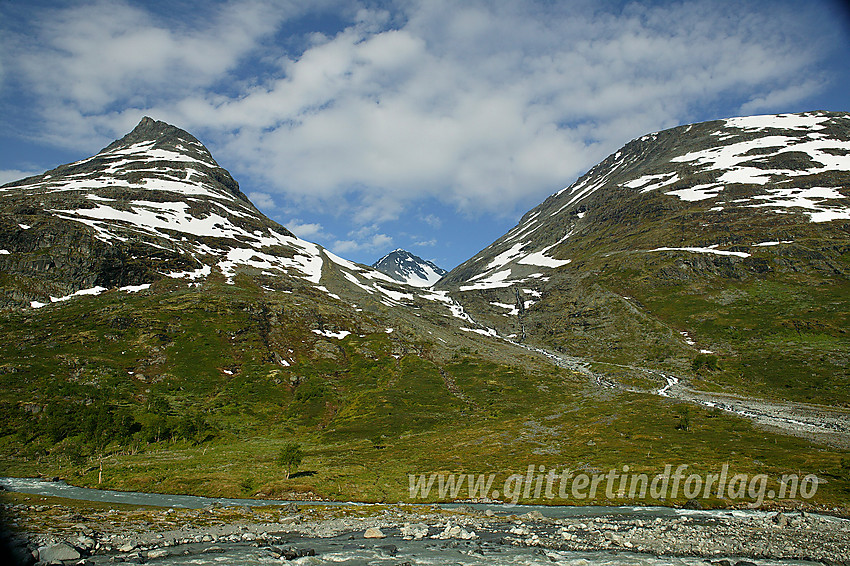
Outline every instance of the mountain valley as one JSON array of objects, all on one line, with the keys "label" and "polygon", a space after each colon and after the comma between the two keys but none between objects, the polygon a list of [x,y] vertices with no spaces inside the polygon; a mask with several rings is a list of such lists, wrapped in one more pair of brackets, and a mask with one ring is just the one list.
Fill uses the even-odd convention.
[{"label": "mountain valley", "polygon": [[[674,128],[634,140],[523,217],[513,230],[449,273],[400,249],[386,256],[395,274],[347,260],[297,236],[259,212],[198,139],[180,129],[145,117],[132,132],[90,158],[0,187],[0,326],[6,339],[0,346],[0,461],[5,475],[61,476],[74,484],[132,490],[280,498],[373,501],[407,501],[410,473],[525,473],[526,468],[604,470],[626,466],[649,473],[680,462],[706,474],[726,465],[741,473],[766,473],[773,481],[787,471],[805,471],[823,479],[812,503],[789,499],[780,505],[837,509],[846,514],[850,500],[850,382],[850,320],[850,118],[846,113],[817,113],[731,119]],[[286,480],[274,457],[292,439],[306,449],[301,471]],[[601,493],[592,503],[620,505],[634,500],[612,500]],[[642,502],[683,505],[687,497]],[[707,497],[706,507],[739,503]],[[740,415],[759,410],[776,420]],[[552,503],[537,495],[527,502]]]}]

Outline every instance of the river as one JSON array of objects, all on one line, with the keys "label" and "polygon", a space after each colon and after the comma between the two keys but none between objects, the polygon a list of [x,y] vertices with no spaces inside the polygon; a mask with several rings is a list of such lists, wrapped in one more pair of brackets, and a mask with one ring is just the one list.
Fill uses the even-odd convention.
[{"label": "river", "polygon": [[[487,530],[479,524],[475,540],[435,540],[433,536],[419,540],[405,540],[397,528],[386,528],[386,539],[365,539],[361,532],[344,532],[328,537],[312,537],[297,533],[286,534],[271,542],[235,542],[222,538],[212,543],[191,542],[157,549],[158,555],[147,558],[148,546],[128,558],[164,565],[253,565],[268,564],[409,565],[444,564],[471,565],[544,565],[558,564],[582,566],[620,565],[629,566],[706,566],[706,558],[695,556],[657,556],[647,553],[632,552],[627,549],[583,551],[505,544],[506,527]],[[720,510],[711,511],[683,510],[660,507],[567,507],[471,505],[479,511],[489,510],[499,516],[519,516],[535,510],[547,518],[539,533],[551,535],[558,525],[568,521],[645,522],[680,521],[685,520],[708,523],[727,520],[768,522],[769,512],[754,510]],[[123,492],[75,487],[64,483],[23,478],[0,478],[0,484],[10,491],[80,500],[139,505],[169,509],[203,509],[213,504],[243,508],[287,504],[283,501],[240,499],[221,499],[182,495]],[[821,563],[815,561],[759,558],[746,560],[759,566],[814,566]],[[279,555],[283,547],[315,550],[316,555],[283,562]],[[115,552],[88,557],[89,564],[109,564],[115,560]],[[712,557],[716,560],[725,559],[733,566],[744,558],[730,555]],[[354,506],[358,503],[310,502],[309,505]],[[841,519],[827,518],[847,531],[849,522]],[[458,505],[440,505],[441,509],[453,509]]]}]

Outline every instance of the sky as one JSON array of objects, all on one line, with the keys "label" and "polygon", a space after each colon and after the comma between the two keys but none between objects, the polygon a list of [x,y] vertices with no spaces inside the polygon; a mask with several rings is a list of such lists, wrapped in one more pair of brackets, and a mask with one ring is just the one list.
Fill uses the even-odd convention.
[{"label": "sky", "polygon": [[438,0],[360,1],[356,0],[86,1],[0,0],[0,184],[92,155],[132,129],[144,115],[184,128],[201,140],[260,210],[298,235],[353,261],[370,264],[399,246],[450,270],[514,227],[521,216],[633,138],[677,125],[742,115],[850,109],[850,8],[837,0],[717,0],[628,2],[600,0]]}]

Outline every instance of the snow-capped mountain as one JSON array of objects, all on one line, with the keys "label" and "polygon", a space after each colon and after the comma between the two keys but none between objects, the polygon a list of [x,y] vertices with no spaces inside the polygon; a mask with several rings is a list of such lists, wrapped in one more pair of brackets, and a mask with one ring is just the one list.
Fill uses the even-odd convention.
[{"label": "snow-capped mountain", "polygon": [[[644,253],[673,250],[722,256],[750,257],[751,253],[729,249],[734,246],[788,245],[778,233],[786,226],[850,220],[850,195],[847,188],[850,177],[850,116],[846,113],[815,112],[800,114],[743,117],[684,126],[646,135],[633,141],[605,159],[574,183],[526,214],[511,231],[445,277],[440,286],[462,290],[504,288],[543,279],[575,259],[571,250],[587,242],[589,236],[598,241],[600,227],[613,224],[628,225],[671,220],[669,212],[687,210],[701,218],[702,228],[719,228],[721,232],[713,235],[710,230],[681,231],[653,240],[646,229],[632,235],[637,239],[610,238],[599,242],[607,253],[618,253],[630,249]],[[766,229],[761,242],[728,236],[722,228],[732,220],[746,217]]]},{"label": "snow-capped mountain", "polygon": [[[369,304],[373,311],[405,305],[434,309],[433,315],[469,324],[461,308],[443,293],[418,288],[425,286],[413,277],[416,286],[408,285],[378,270],[343,259],[316,244],[300,239],[256,209],[227,171],[220,167],[200,141],[182,129],[145,117],[132,132],[91,157],[0,187],[0,270],[5,276],[0,292],[0,307],[38,308],[82,295],[94,295],[116,289],[132,292],[147,289],[160,280],[174,280],[197,286],[212,277],[233,285],[240,272],[263,281],[263,288],[294,290],[325,297],[348,311],[360,312]],[[410,273],[421,273],[423,278],[438,279],[436,267],[417,259],[423,266]]]},{"label": "snow-capped mountain", "polygon": [[419,287],[429,287],[434,285],[447,271],[439,267],[432,262],[423,259],[405,250],[399,248],[391,252],[372,264],[372,267],[388,275],[398,281]]},{"label": "snow-capped mountain", "polygon": [[37,271],[55,287],[44,291],[74,292],[84,288],[106,288],[148,284],[161,276],[194,278],[209,275],[214,266],[228,278],[233,276],[235,265],[248,265],[261,269],[292,269],[317,283],[322,264],[319,249],[294,237],[290,232],[263,216],[239,190],[238,184],[218,165],[204,146],[189,133],[145,117],[132,132],[92,157],[0,187],[0,204],[4,213],[0,241],[6,252],[4,262],[10,271],[23,275]]},{"label": "snow-capped mountain", "polygon": [[[815,375],[806,368],[809,342],[779,347],[767,337],[787,334],[786,328],[817,328],[846,347],[846,340],[838,329],[847,323],[838,313],[850,311],[845,290],[850,278],[850,113],[812,112],[808,113],[736,118],[683,126],[642,136],[616,151],[575,182],[527,213],[512,230],[442,278],[435,288],[450,291],[473,318],[505,335],[542,343],[551,348],[621,363],[684,359],[703,350],[733,355],[738,374],[757,380],[796,368],[794,375]],[[850,355],[827,350],[818,378],[844,374],[841,364],[850,362]]]},{"label": "snow-capped mountain", "polygon": [[217,273],[231,283],[239,268],[269,275],[281,274],[317,286],[329,269],[354,290],[382,295],[380,283],[397,282],[381,273],[337,257],[316,244],[302,240],[260,213],[239,189],[238,184],[195,137],[179,128],[145,117],[132,132],[91,157],[0,187],[0,268],[16,278],[4,285],[6,305],[45,304],[81,293],[95,293],[112,288],[140,289],[165,276],[196,281]]}]

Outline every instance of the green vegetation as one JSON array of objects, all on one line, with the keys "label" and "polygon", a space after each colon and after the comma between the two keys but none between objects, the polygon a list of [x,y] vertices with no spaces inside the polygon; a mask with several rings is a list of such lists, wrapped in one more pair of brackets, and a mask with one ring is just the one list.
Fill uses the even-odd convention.
[{"label": "green vegetation", "polygon": [[679,420],[675,428],[678,430],[686,431],[686,432],[690,430],[690,411],[688,405],[682,405],[677,409],[677,413]]},{"label": "green vegetation", "polygon": [[[603,389],[588,383],[585,376],[516,354],[511,360],[461,345],[453,349],[419,335],[385,332],[386,324],[362,314],[358,319],[320,297],[261,291],[247,278],[232,286],[210,281],[202,288],[169,287],[138,295],[107,293],[40,310],[0,314],[0,325],[8,339],[0,345],[0,455],[0,473],[11,475],[58,475],[80,485],[129,490],[282,498],[319,496],[333,499],[392,502],[408,500],[409,475],[442,472],[497,474],[497,482],[534,464],[549,469],[607,470],[628,465],[635,472],[658,473],[668,464],[688,464],[695,473],[714,473],[727,463],[735,472],[833,474],[818,491],[815,504],[846,505],[850,480],[841,465],[848,453],[755,429],[748,421],[692,406],[683,414],[656,396]],[[302,462],[285,471],[279,456],[295,441],[300,447]],[[308,330],[322,326],[352,330],[344,339],[326,339]],[[540,499],[539,503],[589,503],[585,501]],[[621,503],[598,495],[592,504]]]},{"label": "green vegetation", "polygon": [[701,370],[712,372],[719,369],[719,365],[717,356],[711,354],[699,353],[692,362],[691,369],[698,374]]},{"label": "green vegetation", "polygon": [[297,470],[301,463],[304,455],[300,443],[288,442],[279,451],[276,461],[280,466],[286,469],[286,474],[285,479],[289,479],[291,477],[293,470]]}]

